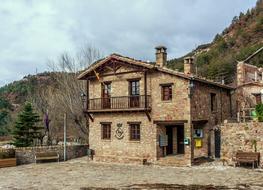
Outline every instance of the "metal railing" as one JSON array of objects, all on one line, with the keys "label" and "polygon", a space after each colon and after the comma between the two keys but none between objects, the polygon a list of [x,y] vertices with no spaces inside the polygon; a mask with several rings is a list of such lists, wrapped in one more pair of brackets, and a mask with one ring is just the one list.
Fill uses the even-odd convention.
[{"label": "metal railing", "polygon": [[150,95],[144,96],[146,95],[140,95],[136,96],[125,96],[117,97],[101,98],[89,99],[87,109],[90,110],[112,110],[133,109],[142,108],[147,109],[151,108],[151,97]]}]

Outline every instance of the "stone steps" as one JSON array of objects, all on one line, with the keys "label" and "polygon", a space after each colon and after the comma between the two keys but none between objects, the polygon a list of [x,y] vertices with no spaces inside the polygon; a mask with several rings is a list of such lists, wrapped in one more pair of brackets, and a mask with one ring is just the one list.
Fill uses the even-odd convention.
[{"label": "stone steps", "polygon": [[175,156],[169,156],[163,157],[156,161],[158,162],[154,163],[157,165],[166,166],[185,166],[189,165],[189,163],[187,159],[182,155],[177,155]]}]

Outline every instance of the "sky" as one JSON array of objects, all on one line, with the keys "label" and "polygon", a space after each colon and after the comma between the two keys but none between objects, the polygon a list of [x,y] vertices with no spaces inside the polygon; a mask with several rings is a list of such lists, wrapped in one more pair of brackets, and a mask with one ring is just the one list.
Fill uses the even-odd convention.
[{"label": "sky", "polygon": [[155,57],[155,52],[154,47],[161,45],[168,47],[168,59],[179,57],[184,55],[201,44],[211,42],[216,34],[222,32],[231,22],[233,17],[255,6],[257,0],[222,0],[218,1],[214,0],[40,0],[0,0],[0,86],[22,78],[26,75],[49,70],[47,60],[55,60],[62,53],[66,51],[73,54],[81,47],[87,44],[98,49],[104,57],[112,53],[116,53],[142,60],[154,61]]}]

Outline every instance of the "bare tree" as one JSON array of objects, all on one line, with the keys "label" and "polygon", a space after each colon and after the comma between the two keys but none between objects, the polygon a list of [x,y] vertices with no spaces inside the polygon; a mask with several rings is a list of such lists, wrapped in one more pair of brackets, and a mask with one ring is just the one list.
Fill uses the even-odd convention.
[{"label": "bare tree", "polygon": [[81,47],[77,53],[73,56],[68,53],[62,53],[57,60],[49,60],[48,65],[51,70],[49,76],[50,78],[49,85],[45,85],[44,88],[40,86],[36,91],[34,95],[31,96],[31,101],[38,110],[38,112],[44,115],[48,112],[48,117],[51,121],[50,123],[51,127],[47,133],[50,139],[50,140],[55,139],[57,140],[62,129],[63,123],[63,114],[66,112],[68,116],[68,121],[70,128],[69,130],[74,130],[78,132],[80,138],[87,140],[88,135],[88,130],[85,118],[83,112],[83,102],[80,94],[86,92],[86,86],[85,81],[81,81],[77,80],[77,76],[81,73],[80,72],[86,68],[95,61],[101,58],[99,50],[88,45],[86,45]]},{"label": "bare tree", "polygon": [[87,136],[88,130],[86,124],[86,120],[83,114],[83,102],[81,97],[81,93],[86,92],[86,86],[85,81],[81,81],[77,80],[77,76],[79,75],[80,71],[87,67],[92,63],[100,58],[101,56],[98,50],[87,45],[79,50],[75,56],[72,56],[68,53],[62,53],[58,60],[52,61],[49,62],[49,67],[52,69],[56,86],[48,93],[53,93],[46,97],[52,96],[52,100],[46,100],[50,112],[53,116],[55,115],[54,110],[57,114],[66,112],[69,118],[79,130],[82,134]]}]

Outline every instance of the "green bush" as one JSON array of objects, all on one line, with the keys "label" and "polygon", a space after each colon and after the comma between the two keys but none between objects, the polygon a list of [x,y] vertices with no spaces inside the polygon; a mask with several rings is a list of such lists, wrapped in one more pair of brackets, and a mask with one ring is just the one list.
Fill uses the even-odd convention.
[{"label": "green bush", "polygon": [[256,106],[256,112],[258,119],[259,122],[263,122],[263,104],[259,104],[257,105]]}]

